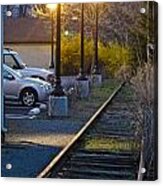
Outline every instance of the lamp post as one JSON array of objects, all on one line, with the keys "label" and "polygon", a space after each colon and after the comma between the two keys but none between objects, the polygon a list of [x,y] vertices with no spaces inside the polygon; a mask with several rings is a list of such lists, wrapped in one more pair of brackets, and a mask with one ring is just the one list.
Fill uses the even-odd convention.
[{"label": "lamp post", "polygon": [[58,4],[57,7],[57,23],[56,38],[56,76],[55,89],[53,93],[56,96],[63,96],[64,94],[63,87],[62,89],[60,76],[61,68],[61,4]]},{"label": "lamp post", "polygon": [[47,8],[50,10],[51,20],[51,60],[49,66],[50,69],[54,69],[54,11],[56,8],[56,4],[47,4]]},{"label": "lamp post", "polygon": [[94,57],[94,61],[93,74],[99,74],[99,70],[98,57],[98,4],[96,3],[95,18],[95,27],[94,40],[95,48],[94,53],[95,51],[94,55],[95,53]]},{"label": "lamp post", "polygon": [[79,74],[77,78],[76,89],[77,87],[78,94],[80,98],[87,98],[89,96],[90,88],[89,79],[85,76],[84,71],[84,3],[81,3],[81,28],[80,26],[81,33],[80,50],[80,67]]},{"label": "lamp post", "polygon": [[50,69],[54,69],[54,12],[52,12],[51,26],[51,62],[49,66]]},{"label": "lamp post", "polygon": [[65,36],[68,36],[69,35],[69,31],[67,29],[64,33]]},{"label": "lamp post", "polygon": [[[55,81],[55,85],[54,90],[49,97],[48,110],[48,115],[52,117],[55,116],[67,116],[68,114],[68,101],[67,96],[65,96],[63,89],[61,85],[60,73],[61,69],[61,5],[59,2],[56,7],[57,11],[56,20],[56,58],[55,62],[56,60],[55,68],[56,66],[55,73],[56,77]],[[54,8],[54,5],[50,6],[52,7],[53,6]]]},{"label": "lamp post", "polygon": [[61,65],[61,19],[60,21],[61,13],[61,4],[58,3],[57,5],[55,4],[48,4],[47,6],[52,12],[52,43],[52,48],[51,52],[52,52],[51,62],[51,66],[54,67],[53,55],[54,51],[54,10],[57,9],[57,15],[56,34],[56,63],[55,76],[56,74],[55,88],[53,92],[52,91],[52,95],[57,96],[63,96],[64,94],[63,89],[61,85],[60,73]]},{"label": "lamp post", "polygon": [[81,32],[80,47],[80,68],[78,78],[80,80],[85,80],[87,79],[84,74],[84,3],[81,3],[81,26],[80,30],[81,28]]}]

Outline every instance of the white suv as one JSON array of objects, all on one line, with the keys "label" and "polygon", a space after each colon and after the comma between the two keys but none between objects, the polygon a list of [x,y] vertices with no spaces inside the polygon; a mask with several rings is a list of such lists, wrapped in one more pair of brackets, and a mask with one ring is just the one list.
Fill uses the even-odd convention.
[{"label": "white suv", "polygon": [[30,107],[31,106],[35,105],[36,102],[42,102],[48,100],[48,96],[52,93],[53,89],[50,83],[47,82],[39,79],[27,77],[24,77],[20,74],[22,73],[17,72],[9,67],[7,65],[3,64],[3,79],[4,93],[5,99],[16,100],[21,101],[23,105]]},{"label": "white suv", "polygon": [[54,73],[50,71],[43,68],[28,67],[22,60],[19,54],[15,51],[11,49],[7,48],[6,47],[3,51],[3,58],[4,64],[5,64],[11,68],[19,72],[24,76],[22,77],[28,77],[39,78],[39,79],[53,83],[54,83]]}]

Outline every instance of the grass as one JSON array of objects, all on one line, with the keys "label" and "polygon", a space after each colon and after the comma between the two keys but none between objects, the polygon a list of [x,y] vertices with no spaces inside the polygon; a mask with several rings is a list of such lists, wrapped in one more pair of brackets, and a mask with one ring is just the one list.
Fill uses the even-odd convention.
[{"label": "grass", "polygon": [[121,139],[107,138],[95,138],[91,139],[87,139],[85,142],[85,149],[92,150],[105,150],[117,152],[120,151],[135,151],[139,149],[139,143],[138,143],[134,140],[125,140]]},{"label": "grass", "polygon": [[85,121],[88,120],[89,117],[92,116],[95,111],[102,105],[105,100],[109,98],[109,97],[113,92],[115,89],[119,84],[120,83],[114,80],[105,80],[101,86],[95,86],[91,88],[91,92],[89,97],[84,99],[78,99],[73,102],[71,107],[70,110],[70,115],[73,116],[75,117],[73,118],[80,118],[80,119]]},{"label": "grass", "polygon": [[[100,136],[101,137],[90,138],[90,137],[85,140],[84,144],[83,144],[85,149],[92,150],[103,150],[116,152],[121,151],[139,151],[137,150],[141,147],[140,146],[139,142],[133,139],[115,138],[110,137],[106,137]],[[100,101],[107,95],[112,93],[115,87],[114,86],[115,84],[110,83],[110,85],[109,89],[105,87],[105,83],[100,91],[96,86],[94,93],[93,91],[91,99],[93,100],[95,99],[96,101],[97,96],[101,94],[100,92],[101,90],[103,94],[102,94],[103,96],[98,98],[97,104],[101,102]],[[129,86],[127,86],[123,89],[122,90],[122,97],[125,99],[133,99],[133,93]],[[120,125],[118,130],[122,129]],[[125,127],[126,130],[128,125],[128,123]],[[128,130],[132,130],[130,127]],[[124,127],[124,122],[122,126]],[[118,125],[120,124],[119,122]]]},{"label": "grass", "polygon": [[135,96],[135,93],[133,89],[131,89],[131,87],[127,84],[126,83],[125,89],[122,89],[121,94],[125,99],[126,100],[130,99],[133,100]]}]

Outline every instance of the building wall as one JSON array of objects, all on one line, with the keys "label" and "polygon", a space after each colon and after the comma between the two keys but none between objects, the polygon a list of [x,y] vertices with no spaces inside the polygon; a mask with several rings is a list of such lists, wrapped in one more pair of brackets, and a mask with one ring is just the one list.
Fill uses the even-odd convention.
[{"label": "building wall", "polygon": [[25,63],[29,66],[35,67],[39,67],[48,68],[50,60],[51,60],[51,45],[49,44],[7,44],[3,47],[7,47],[12,49],[18,52],[21,56],[24,62]]},{"label": "building wall", "polygon": [[[48,69],[50,60],[51,60],[51,45],[49,44],[7,44],[3,47],[14,49],[13,50],[17,51],[20,55],[24,62],[25,63],[29,66],[34,67],[39,67]],[[62,85],[64,88],[68,89],[75,86],[76,82],[77,75],[75,76],[63,76],[61,77]],[[90,77],[88,77],[89,79],[90,81]]]}]

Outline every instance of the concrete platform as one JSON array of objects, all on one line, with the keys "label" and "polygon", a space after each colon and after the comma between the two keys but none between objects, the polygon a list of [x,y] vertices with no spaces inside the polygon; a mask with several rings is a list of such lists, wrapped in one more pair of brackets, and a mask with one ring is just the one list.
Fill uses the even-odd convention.
[{"label": "concrete platform", "polygon": [[65,96],[58,97],[54,96],[50,96],[49,98],[48,109],[48,115],[52,117],[55,116],[68,116],[68,98]]},{"label": "concrete platform", "polygon": [[76,82],[76,87],[77,93],[80,99],[81,98],[85,98],[89,96],[90,92],[90,81],[88,79],[84,80],[77,79]]},{"label": "concrete platform", "polygon": [[102,84],[102,75],[100,74],[92,74],[91,77],[91,82],[93,85],[97,85],[97,86]]}]

